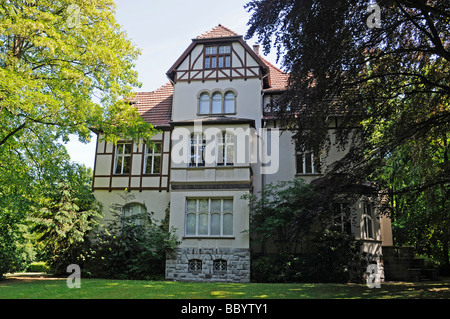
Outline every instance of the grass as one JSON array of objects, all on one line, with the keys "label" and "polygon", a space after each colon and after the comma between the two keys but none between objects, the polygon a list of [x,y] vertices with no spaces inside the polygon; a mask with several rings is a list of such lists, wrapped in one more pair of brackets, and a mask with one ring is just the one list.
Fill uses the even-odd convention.
[{"label": "grass", "polygon": [[30,278],[10,277],[0,282],[0,299],[261,299],[389,299],[450,299],[450,280],[444,280],[432,282],[408,283],[404,282],[392,283],[382,283],[380,288],[369,289],[365,284],[274,284],[252,283],[247,284],[227,283],[203,283],[127,280],[114,280],[81,278],[81,289],[68,289],[65,278]]}]

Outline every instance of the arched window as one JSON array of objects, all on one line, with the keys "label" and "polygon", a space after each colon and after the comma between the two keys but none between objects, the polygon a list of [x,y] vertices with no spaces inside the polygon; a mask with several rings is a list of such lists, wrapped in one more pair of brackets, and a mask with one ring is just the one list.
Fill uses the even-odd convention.
[{"label": "arched window", "polygon": [[147,220],[147,212],[146,208],[143,204],[137,203],[131,203],[124,205],[122,208],[122,226],[126,224],[127,225],[132,225],[145,226]]},{"label": "arched window", "polygon": [[221,114],[222,112],[222,97],[221,93],[214,93],[212,97],[212,104],[211,113],[214,114]]},{"label": "arched window", "polygon": [[209,111],[210,105],[210,97],[208,93],[203,93],[200,95],[199,114],[209,114],[210,110]]},{"label": "arched window", "polygon": [[235,113],[235,101],[236,97],[234,93],[230,91],[225,94],[224,103],[224,113]]}]

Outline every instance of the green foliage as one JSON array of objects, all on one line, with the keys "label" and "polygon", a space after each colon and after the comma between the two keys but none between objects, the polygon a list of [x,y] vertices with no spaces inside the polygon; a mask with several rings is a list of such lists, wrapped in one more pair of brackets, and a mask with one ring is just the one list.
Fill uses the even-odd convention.
[{"label": "green foliage", "polygon": [[[123,205],[117,204],[111,206],[113,218],[106,227],[99,229],[93,236],[89,249],[83,253],[84,255],[80,265],[82,269],[87,275],[99,278],[130,279],[158,279],[164,278],[166,253],[175,248],[179,243],[173,229],[169,229],[164,221],[157,221],[152,218],[153,213],[144,213],[140,215],[134,215],[132,219],[123,216],[122,211]],[[127,195],[124,198],[127,203],[132,195]],[[137,219],[141,220],[139,223],[132,222]]]},{"label": "green foliage", "polygon": [[363,273],[367,265],[364,261],[361,252],[361,242],[357,240],[352,236],[338,231],[327,230],[317,234],[314,240],[315,244],[315,248],[313,252],[300,254],[276,254],[265,256],[254,256],[252,263],[252,281],[259,282],[285,283],[290,282],[313,282],[332,283],[361,282]]},{"label": "green foliage", "polygon": [[279,182],[277,185],[271,184],[266,185],[259,195],[245,195],[242,197],[250,199],[250,204],[252,213],[250,224],[250,232],[255,235],[255,243],[263,243],[269,240],[275,244],[279,252],[284,254],[295,253],[304,238],[303,237],[309,232],[313,222],[318,221],[321,208],[313,202],[316,195],[313,187],[305,182],[301,179],[294,179],[293,181],[285,182]]},{"label": "green foliage", "polygon": [[[288,90],[275,103],[279,110],[277,120],[293,132],[298,146],[316,153],[329,151],[332,146],[348,150],[345,156],[329,168],[328,177],[337,176],[336,183],[347,183],[347,179],[355,184],[361,181],[375,180],[380,188],[388,190],[392,209],[384,211],[392,216],[396,244],[412,245],[421,253],[434,258],[436,262],[450,269],[450,217],[449,213],[450,183],[450,75],[450,33],[449,24],[450,6],[447,0],[427,1],[423,0],[407,1],[377,0],[376,4],[381,8],[381,28],[369,28],[366,22],[369,15],[367,1],[329,1],[323,0],[301,1],[253,0],[246,5],[251,14],[247,38],[257,35],[267,53],[273,46],[277,49],[284,68],[290,75]],[[337,116],[339,127],[330,134],[329,126]]]},{"label": "green foliage", "polygon": [[49,268],[45,262],[41,261],[37,262],[33,262],[28,265],[26,269],[27,272],[41,272],[45,273],[49,271]]},{"label": "green foliage", "polygon": [[66,168],[66,174],[60,178],[58,183],[53,184],[49,184],[42,188],[42,193],[39,199],[39,205],[40,209],[36,211],[31,219],[34,225],[32,230],[37,236],[36,241],[40,244],[42,257],[48,260],[49,266],[52,271],[59,273],[62,261],[66,260],[68,255],[72,255],[78,246],[83,245],[83,241],[87,240],[88,233],[98,225],[98,220],[101,216],[102,206],[95,198],[91,192],[92,173],[91,170],[73,163]]},{"label": "green foliage", "polygon": [[[157,131],[141,118],[134,107],[125,101],[130,96],[132,88],[140,85],[137,79],[137,73],[133,68],[140,51],[134,47],[115,19],[115,6],[113,0],[35,1],[0,1],[0,229],[0,274],[19,269],[31,261],[37,252],[37,259],[54,259],[51,264],[82,242],[98,210],[90,192],[90,185],[79,185],[91,172],[81,173],[81,169],[71,168],[70,159],[64,147],[59,141],[67,142],[70,134],[76,134],[82,142],[90,141],[92,131],[103,133],[102,137],[112,142],[121,138],[148,139]],[[28,234],[33,226],[40,242],[34,253],[31,248]],[[67,10],[70,5],[77,5],[80,9],[79,21]]]}]

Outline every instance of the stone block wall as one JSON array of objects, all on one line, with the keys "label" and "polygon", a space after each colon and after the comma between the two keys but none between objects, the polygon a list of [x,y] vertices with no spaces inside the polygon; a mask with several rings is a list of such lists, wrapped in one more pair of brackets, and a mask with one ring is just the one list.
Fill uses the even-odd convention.
[{"label": "stone block wall", "polygon": [[175,281],[219,282],[240,282],[238,283],[250,282],[250,249],[222,248],[179,248],[167,255],[166,262],[166,280]]}]

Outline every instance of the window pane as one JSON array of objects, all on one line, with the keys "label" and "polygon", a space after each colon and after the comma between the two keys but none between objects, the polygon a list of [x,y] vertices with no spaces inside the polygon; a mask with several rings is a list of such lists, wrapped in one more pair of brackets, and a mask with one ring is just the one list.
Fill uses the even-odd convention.
[{"label": "window pane", "polygon": [[197,200],[193,199],[189,199],[188,201],[187,199],[187,212],[196,212],[197,210]]},{"label": "window pane", "polygon": [[229,54],[230,52],[230,46],[220,46],[219,49],[219,54]]},{"label": "window pane", "polygon": [[227,92],[225,96],[224,106],[225,108],[225,113],[235,113],[235,97],[234,93],[230,92]]},{"label": "window pane", "polygon": [[233,200],[231,199],[224,199],[223,202],[223,211],[226,212],[232,212],[233,210]]},{"label": "window pane", "polygon": [[223,57],[219,57],[218,64],[219,62],[219,68],[223,68],[223,63],[224,65],[223,61],[224,63],[224,58]]},{"label": "window pane", "polygon": [[200,214],[199,217],[199,230],[198,234],[201,235],[208,235],[208,214]]},{"label": "window pane", "polygon": [[200,96],[199,114],[207,114],[209,113],[209,109],[210,99],[208,94],[205,93]]},{"label": "window pane", "polygon": [[130,167],[131,157],[129,156],[124,156],[123,159],[123,169],[122,173],[125,174],[131,173],[130,172]]},{"label": "window pane", "polygon": [[203,199],[199,200],[199,211],[202,212],[207,212],[208,210],[208,200],[206,199]]},{"label": "window pane", "polygon": [[211,68],[216,68],[216,62],[217,58],[216,57],[212,57],[211,60]]},{"label": "window pane", "polygon": [[297,173],[299,174],[303,174],[303,154],[301,153],[297,153],[296,156],[296,163]]},{"label": "window pane", "polygon": [[115,172],[113,173],[117,174],[121,174],[122,170],[122,158],[124,157],[120,156],[116,156],[116,165]]},{"label": "window pane", "polygon": [[223,217],[223,235],[232,235],[233,233],[233,215],[231,214],[224,214]]},{"label": "window pane", "polygon": [[124,154],[131,154],[131,144],[124,144]]},{"label": "window pane", "polygon": [[226,147],[226,164],[229,165],[233,165],[234,161],[234,145],[232,144],[227,144]]},{"label": "window pane", "polygon": [[221,212],[221,200],[219,199],[212,199],[211,202],[211,212]]},{"label": "window pane", "polygon": [[212,112],[213,114],[217,114],[222,113],[222,97],[220,93],[217,93],[213,95],[212,108]]},{"label": "window pane", "polygon": [[159,155],[155,155],[153,161],[153,170],[152,172],[153,174],[160,173],[161,169],[161,156]]},{"label": "window pane", "polygon": [[305,156],[305,166],[306,174],[310,174],[313,173],[312,158],[312,153],[306,153]]},{"label": "window pane", "polygon": [[161,153],[161,143],[154,143],[153,146],[153,153],[157,154]]},{"label": "window pane", "polygon": [[205,68],[208,69],[210,68],[210,58],[205,58]]},{"label": "window pane", "polygon": [[217,54],[217,47],[206,47],[205,53],[208,55],[213,54]]},{"label": "window pane", "polygon": [[225,59],[225,67],[228,67],[226,68],[230,67],[231,63],[231,61],[230,63],[231,59],[230,56],[226,56]]},{"label": "window pane", "polygon": [[186,235],[196,235],[196,214],[189,214],[187,215],[186,226]]},{"label": "window pane", "polygon": [[220,235],[220,214],[212,214],[211,217],[211,235]]}]

